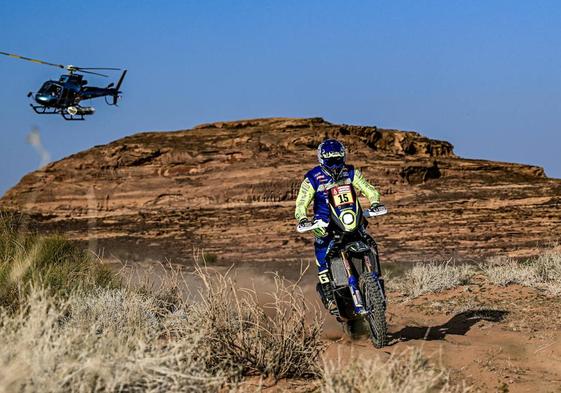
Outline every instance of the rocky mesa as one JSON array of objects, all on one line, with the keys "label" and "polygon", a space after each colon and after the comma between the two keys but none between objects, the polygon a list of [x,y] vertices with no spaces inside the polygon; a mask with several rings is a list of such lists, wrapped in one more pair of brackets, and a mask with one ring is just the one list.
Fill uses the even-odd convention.
[{"label": "rocky mesa", "polygon": [[417,133],[371,127],[332,124],[320,118],[301,119],[272,118],[203,124],[190,130],[140,133],[75,154],[27,175],[0,200],[0,208],[19,211],[29,216],[40,229],[64,234],[123,259],[134,260],[149,258],[188,262],[198,249],[225,263],[299,260],[313,257],[310,235],[297,235],[293,215],[294,201],[304,172],[316,164],[316,147],[326,137],[338,138],[348,147],[349,162],[362,169],[368,179],[379,188],[391,214],[371,221],[370,230],[378,240],[383,259],[395,261],[423,261],[453,258],[475,261],[494,254],[525,256],[536,254],[537,248],[561,239],[561,180],[547,178],[540,167],[460,158],[455,156],[451,143],[429,139]]}]

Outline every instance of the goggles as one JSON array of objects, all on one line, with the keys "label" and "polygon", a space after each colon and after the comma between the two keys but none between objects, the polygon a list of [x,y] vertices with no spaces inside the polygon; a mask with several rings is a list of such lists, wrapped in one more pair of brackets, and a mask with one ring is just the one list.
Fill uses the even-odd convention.
[{"label": "goggles", "polygon": [[338,168],[343,166],[344,164],[344,158],[342,157],[333,157],[329,158],[325,158],[324,161],[324,165],[329,168]]}]

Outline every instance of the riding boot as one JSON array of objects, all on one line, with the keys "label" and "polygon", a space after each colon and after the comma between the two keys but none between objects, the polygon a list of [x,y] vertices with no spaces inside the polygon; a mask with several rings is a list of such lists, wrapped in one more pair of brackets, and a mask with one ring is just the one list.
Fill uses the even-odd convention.
[{"label": "riding boot", "polygon": [[317,283],[317,290],[324,305],[327,310],[333,315],[337,316],[339,315],[338,310],[333,291],[333,287],[330,281],[326,283]]}]

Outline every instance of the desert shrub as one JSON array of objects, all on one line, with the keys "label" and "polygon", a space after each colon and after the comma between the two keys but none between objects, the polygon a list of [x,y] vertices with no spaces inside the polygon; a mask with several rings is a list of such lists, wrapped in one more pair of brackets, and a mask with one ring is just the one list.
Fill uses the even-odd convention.
[{"label": "desert shrub", "polygon": [[561,253],[558,248],[551,248],[543,252],[538,257],[520,262],[511,258],[501,257],[490,258],[486,263],[481,265],[480,268],[488,279],[493,283],[497,285],[504,286],[511,284],[517,284],[543,290],[554,296],[561,296]]},{"label": "desert shrub", "polygon": [[206,332],[205,344],[208,345],[208,353],[212,354],[209,360],[210,364],[218,369],[228,369],[234,371],[240,376],[256,375],[269,376],[276,379],[293,377],[300,378],[318,377],[321,372],[319,359],[324,347],[321,337],[321,324],[317,316],[311,323],[306,323],[308,310],[303,293],[297,285],[288,283],[279,277],[275,277],[275,286],[268,295],[269,302],[261,306],[257,294],[254,290],[237,291],[234,281],[226,276],[220,275],[209,276],[207,272],[198,270],[205,283],[201,294],[202,301],[194,306],[194,312],[202,330]]},{"label": "desert shrub", "polygon": [[463,392],[468,390],[458,386],[452,386],[448,373],[433,366],[423,357],[420,350],[415,348],[407,350],[400,354],[391,356],[387,361],[376,357],[367,359],[358,359],[343,367],[332,365],[326,365],[325,368],[321,391],[325,393],[356,393],[369,392],[374,393],[378,392],[383,393],[395,392],[408,393],[442,393]]},{"label": "desert shrub", "polygon": [[[272,286],[265,292],[239,287],[233,276],[219,273],[211,269],[198,266],[194,275],[199,284],[199,291],[191,299],[188,312],[190,320],[201,331],[205,331],[204,353],[208,354],[207,361],[209,369],[228,370],[228,374],[236,379],[246,376],[256,375],[277,378],[314,378],[320,374],[319,358],[324,348],[321,338],[322,325],[319,313],[309,306],[300,287],[277,276],[272,276]],[[156,284],[156,291],[150,291],[151,284],[142,284],[141,292],[157,298],[159,303],[170,310],[185,305],[180,300],[180,294],[193,294],[193,278],[173,267],[160,265],[159,272],[160,282]]]},{"label": "desert shrub", "polygon": [[389,289],[401,292],[407,296],[413,298],[428,293],[437,292],[456,287],[456,286],[468,284],[474,273],[474,269],[470,266],[466,265],[455,265],[447,262],[439,264],[433,263],[417,264],[398,278],[395,278],[389,281],[390,284]]},{"label": "desert shrub", "polygon": [[[279,279],[270,294],[271,304],[261,305],[254,291],[237,291],[233,282],[226,276],[200,271],[204,284],[198,300],[190,301],[169,293],[178,284],[165,282],[154,292],[145,287],[76,287],[66,296],[59,296],[39,286],[30,285],[28,291],[21,295],[20,305],[17,309],[0,308],[0,344],[4,349],[0,355],[0,385],[7,391],[32,392],[36,391],[55,392],[174,392],[207,392],[232,390],[243,377],[254,375],[278,377],[316,377],[320,374],[319,357],[323,349],[319,322],[308,324],[305,320],[306,307],[300,289]],[[167,275],[166,280],[177,276]]]},{"label": "desert shrub", "polygon": [[536,282],[537,278],[534,270],[530,266],[524,265],[512,259],[504,257],[495,257],[490,259],[485,263],[479,267],[488,279],[488,280],[497,285],[504,286],[511,284],[518,284],[531,286]]},{"label": "desert shrub", "polygon": [[212,265],[216,264],[218,262],[218,258],[217,254],[212,253],[208,252],[204,252],[203,255],[203,259],[207,264]]},{"label": "desert shrub", "polygon": [[538,278],[542,282],[561,283],[561,251],[556,249],[545,250],[541,255],[529,262],[529,266],[533,267]]},{"label": "desert shrub", "polygon": [[0,384],[6,391],[87,392],[167,392],[171,391],[210,392],[233,388],[243,377],[255,375],[277,378],[314,378],[320,375],[319,357],[324,348],[321,338],[321,322],[316,318],[310,323],[306,322],[310,313],[300,288],[277,277],[265,304],[255,291],[239,289],[229,276],[198,269],[198,280],[202,288],[196,299],[185,297],[181,289],[189,286],[177,269],[167,269],[156,277],[157,288],[149,280],[128,284],[74,244],[60,237],[39,235],[20,231],[15,221],[11,218],[0,222],[0,296],[4,307],[0,307],[0,344],[5,350],[0,355]]},{"label": "desert shrub", "polygon": [[25,306],[14,312],[0,311],[0,344],[4,349],[0,355],[0,385],[7,391],[32,392],[115,392],[119,391],[138,392],[166,392],[175,391],[198,392],[214,392],[225,386],[226,376],[215,370],[211,374],[205,366],[201,343],[205,340],[205,333],[191,324],[184,309],[171,312],[158,306],[158,301],[126,289],[102,289],[92,292],[74,292],[68,299],[55,298],[43,290],[32,288],[27,296]]},{"label": "desert shrub", "polygon": [[73,243],[59,236],[41,236],[35,233],[19,230],[19,216],[5,213],[0,216],[0,305],[12,307],[18,306],[22,294],[26,293],[30,286],[40,286],[47,289],[53,294],[66,296],[75,289],[79,287],[118,287],[118,281],[115,275],[89,252],[78,247]]}]

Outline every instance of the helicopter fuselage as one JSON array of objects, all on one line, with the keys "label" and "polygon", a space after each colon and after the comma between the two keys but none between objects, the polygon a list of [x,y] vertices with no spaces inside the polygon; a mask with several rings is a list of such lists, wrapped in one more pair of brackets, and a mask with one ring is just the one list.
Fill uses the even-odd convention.
[{"label": "helicopter fuselage", "polygon": [[64,75],[57,81],[50,80],[44,83],[35,95],[34,100],[40,105],[53,108],[61,108],[79,104],[81,100],[96,98],[104,96],[113,95],[117,92],[115,88],[103,88],[86,86],[87,81],[83,79],[81,75]]},{"label": "helicopter fuselage", "polygon": [[121,76],[116,87],[112,83],[105,87],[87,86],[87,80],[84,80],[82,75],[70,73],[66,75],[62,75],[58,81],[50,80],[45,82],[35,94],[29,92],[28,96],[33,98],[38,105],[31,104],[33,110],[39,114],[60,114],[67,120],[83,120],[85,115],[92,115],[96,110],[92,107],[84,107],[80,106],[80,101],[101,97],[112,97],[112,103],[106,102],[110,105],[116,105],[120,93],[119,88],[126,74],[126,69]]}]

